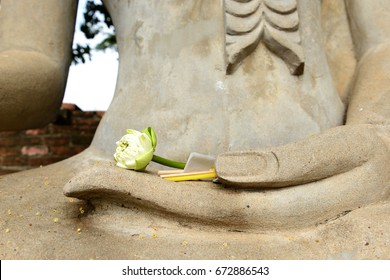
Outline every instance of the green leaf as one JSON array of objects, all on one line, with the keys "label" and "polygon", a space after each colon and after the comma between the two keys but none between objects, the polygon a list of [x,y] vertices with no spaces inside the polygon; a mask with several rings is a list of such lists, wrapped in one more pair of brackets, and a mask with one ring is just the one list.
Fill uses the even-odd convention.
[{"label": "green leaf", "polygon": [[153,148],[155,149],[157,145],[157,137],[154,131],[151,127],[146,127],[148,128],[145,128],[142,132],[148,135],[151,140]]}]

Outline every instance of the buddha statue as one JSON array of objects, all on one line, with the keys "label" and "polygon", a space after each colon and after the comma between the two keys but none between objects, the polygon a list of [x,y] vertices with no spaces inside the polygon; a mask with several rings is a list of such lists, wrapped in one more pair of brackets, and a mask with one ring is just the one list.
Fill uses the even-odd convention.
[{"label": "buddha statue", "polygon": [[[232,227],[262,228],[298,227],[316,224],[337,216],[341,213],[383,200],[389,195],[389,154],[387,144],[388,124],[386,68],[378,68],[385,60],[387,50],[382,28],[373,26],[364,24],[351,26],[357,46],[359,60],[348,97],[344,102],[336,89],[323,44],[320,17],[320,2],[314,1],[225,1],[160,2],[131,2],[126,4],[109,0],[106,4],[116,24],[120,62],[117,89],[112,104],[96,134],[93,146],[113,154],[116,140],[129,128],[139,129],[152,125],[158,136],[157,153],[184,161],[191,151],[217,155],[215,167],[222,186],[202,182],[198,187],[185,187],[186,183],[165,182],[155,175],[128,172],[128,179],[111,186],[118,171],[91,181],[91,171],[83,172],[64,188],[66,195],[88,200],[110,198],[130,207],[136,198],[141,198],[145,208],[157,207],[168,215],[189,217]],[[347,2],[351,23],[362,19],[361,13],[374,15],[378,7],[366,9],[364,2]],[[382,86],[376,83],[380,72]],[[164,17],[152,16],[157,12]],[[222,202],[214,203],[217,196]]]},{"label": "buddha statue", "polygon": [[[181,225],[218,228],[224,232],[298,230],[323,224],[365,207],[388,201],[390,193],[390,121],[389,76],[390,32],[385,1],[338,1],[285,0],[163,1],[154,0],[142,1],[105,0],[105,4],[115,23],[119,55],[119,74],[114,98],[97,131],[91,147],[85,152],[67,162],[82,167],[70,173],[64,187],[65,196],[88,202],[96,217],[108,205],[121,206],[122,219],[136,213],[177,222]],[[115,142],[130,128],[139,130],[152,126],[158,137],[157,154],[183,161],[193,151],[216,156],[215,168],[220,184],[209,182],[170,182],[157,177],[153,163],[143,173],[115,168],[112,156],[115,151]],[[62,14],[73,5],[52,9],[71,20],[75,14]],[[22,9],[10,1],[1,0],[17,10]],[[102,225],[121,232],[120,225]],[[57,54],[62,64],[69,59]],[[63,22],[56,22],[55,26],[63,26]],[[48,119],[43,113],[40,119]],[[331,27],[325,24],[339,24]]]}]

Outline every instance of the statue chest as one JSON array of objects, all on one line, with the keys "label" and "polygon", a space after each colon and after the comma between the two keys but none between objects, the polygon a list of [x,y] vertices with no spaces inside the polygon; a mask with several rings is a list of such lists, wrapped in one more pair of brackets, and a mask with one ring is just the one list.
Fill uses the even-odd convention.
[{"label": "statue chest", "polygon": [[118,10],[118,43],[120,55],[120,69],[116,94],[106,118],[116,119],[112,139],[118,138],[126,128],[142,129],[152,125],[159,137],[159,149],[172,153],[172,143],[175,143],[174,153],[180,157],[187,156],[190,150],[213,154],[229,150],[256,149],[292,142],[342,123],[344,108],[333,85],[325,54],[321,44],[321,34],[319,26],[319,6],[317,1],[299,1],[304,3],[299,5],[294,1],[243,1],[228,0],[224,1],[184,1],[179,7],[175,1],[138,1],[131,4],[132,17],[124,17],[127,9]]}]

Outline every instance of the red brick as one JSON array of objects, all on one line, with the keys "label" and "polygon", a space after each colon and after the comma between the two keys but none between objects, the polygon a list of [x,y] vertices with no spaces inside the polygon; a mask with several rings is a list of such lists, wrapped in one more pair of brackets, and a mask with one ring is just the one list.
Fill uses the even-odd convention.
[{"label": "red brick", "polygon": [[50,124],[46,127],[21,131],[14,131],[0,132],[0,168],[1,174],[6,174],[42,165],[48,165],[67,158],[81,152],[90,145],[101,118],[104,112],[85,112],[81,111],[77,109],[72,111],[73,125],[66,125]]},{"label": "red brick", "polygon": [[35,137],[27,137],[19,138],[18,143],[19,141],[19,145],[24,146],[28,146],[39,145],[43,144],[42,139],[42,137],[38,137],[34,136]]},{"label": "red brick", "polygon": [[79,134],[81,135],[74,135],[72,138],[72,143],[78,145],[87,145],[87,146],[91,143],[93,138],[93,134],[85,135]]},{"label": "red brick", "polygon": [[79,126],[76,128],[83,133],[81,134],[94,134],[96,131],[98,124],[89,126],[85,125]]},{"label": "red brick", "polygon": [[67,158],[68,157],[35,157],[33,158],[29,158],[28,161],[28,165],[32,167],[44,166],[58,162]]},{"label": "red brick", "polygon": [[16,156],[20,154],[20,150],[17,148],[13,147],[1,148],[0,146],[0,156]]},{"label": "red brick", "polygon": [[37,145],[35,146],[23,146],[21,150],[22,154],[25,155],[31,156],[42,155],[48,154],[49,150],[47,146],[45,145]]},{"label": "red brick", "polygon": [[73,121],[73,122],[75,125],[79,125],[96,126],[99,122],[99,120],[94,118],[75,118]]},{"label": "red brick", "polygon": [[39,134],[39,130],[37,129],[30,129],[25,131],[26,135],[38,135]]},{"label": "red brick", "polygon": [[63,146],[51,147],[51,151],[54,156],[60,156],[69,157],[77,154],[85,150],[88,146],[84,145],[76,145],[71,147],[65,146]]},{"label": "red brick", "polygon": [[63,103],[61,107],[61,110],[72,110],[72,111],[76,109],[76,105],[72,103]]},{"label": "red brick", "polygon": [[91,117],[96,114],[95,113],[94,111],[73,111],[72,114],[75,118],[84,117],[90,118]]},{"label": "red brick", "polygon": [[78,145],[74,146],[74,148],[75,154],[81,153],[83,151],[87,148],[88,148],[88,145]]},{"label": "red brick", "polygon": [[1,176],[13,173],[18,172],[18,170],[4,170],[0,169],[0,176]]},{"label": "red brick", "polygon": [[77,149],[76,151],[75,147],[61,146],[57,146],[55,147],[51,147],[51,153],[52,151],[53,155],[66,156],[72,156],[76,154],[77,154]]},{"label": "red brick", "polygon": [[10,136],[17,135],[21,132],[17,131],[2,131],[1,130],[0,135],[5,136]]},{"label": "red brick", "polygon": [[23,166],[27,165],[28,160],[27,157],[23,156],[10,156],[6,157],[2,157],[2,160],[0,161],[2,166]]},{"label": "red brick", "polygon": [[28,135],[42,135],[50,133],[50,129],[49,126],[45,126],[47,127],[36,129],[30,129],[25,131],[25,134]]},{"label": "red brick", "polygon": [[35,145],[43,143],[40,137],[25,137],[21,136],[19,137],[1,137],[0,140],[0,146],[3,147],[15,147],[25,145]]},{"label": "red brick", "polygon": [[70,135],[59,135],[57,136],[48,136],[44,138],[44,143],[48,146],[54,146],[69,145],[71,139]]},{"label": "red brick", "polygon": [[55,134],[60,134],[71,135],[76,133],[80,133],[80,131],[76,130],[75,127],[71,126],[67,126],[53,125],[52,129],[52,133]]},{"label": "red brick", "polygon": [[0,140],[0,146],[3,147],[8,147],[12,146],[19,145],[18,140],[18,138],[10,137],[1,137]]}]

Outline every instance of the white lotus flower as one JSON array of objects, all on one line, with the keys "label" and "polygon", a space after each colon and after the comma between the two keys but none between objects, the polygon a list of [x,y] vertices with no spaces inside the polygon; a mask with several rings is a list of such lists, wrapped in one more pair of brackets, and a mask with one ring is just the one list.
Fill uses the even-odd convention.
[{"label": "white lotus flower", "polygon": [[141,132],[136,130],[128,129],[127,134],[123,136],[120,140],[116,142],[117,148],[114,157],[117,162],[117,166],[127,169],[140,170],[144,170],[149,163],[152,159],[156,144],[156,139],[153,130],[148,128]]}]

